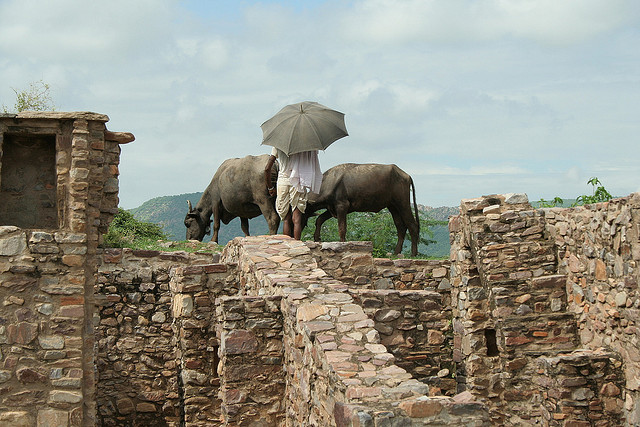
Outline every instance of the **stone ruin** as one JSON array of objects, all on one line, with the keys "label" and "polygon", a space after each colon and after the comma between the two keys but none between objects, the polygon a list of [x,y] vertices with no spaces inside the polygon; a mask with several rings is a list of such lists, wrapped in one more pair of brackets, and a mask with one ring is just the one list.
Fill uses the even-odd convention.
[{"label": "stone ruin", "polygon": [[524,194],[495,195],[461,201],[461,214],[450,219],[451,256],[449,260],[373,259],[369,242],[326,243],[300,242],[281,235],[236,238],[219,254],[101,249],[99,243],[117,209],[119,145],[133,140],[132,134],[107,131],[108,116],[92,113],[22,113],[0,117],[0,425],[25,426],[225,426],[397,426],[494,425],[595,426],[640,425],[640,378],[638,264],[640,260],[640,194],[586,207],[533,209]]}]

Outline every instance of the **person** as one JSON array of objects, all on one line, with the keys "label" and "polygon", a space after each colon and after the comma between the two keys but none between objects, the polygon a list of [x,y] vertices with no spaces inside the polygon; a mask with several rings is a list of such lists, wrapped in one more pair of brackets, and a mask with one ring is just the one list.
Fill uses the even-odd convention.
[{"label": "person", "polygon": [[[270,197],[276,195],[276,209],[283,223],[283,233],[300,241],[302,230],[302,215],[306,209],[309,193],[319,193],[322,180],[322,173],[319,166],[317,150],[296,153],[289,156],[282,151],[274,147],[264,169],[266,187]],[[271,168],[277,158],[280,166],[276,186],[271,185]]]}]

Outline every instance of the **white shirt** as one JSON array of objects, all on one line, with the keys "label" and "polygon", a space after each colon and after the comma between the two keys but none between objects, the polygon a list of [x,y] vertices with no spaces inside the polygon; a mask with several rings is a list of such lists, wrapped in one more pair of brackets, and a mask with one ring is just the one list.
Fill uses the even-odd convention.
[{"label": "white shirt", "polygon": [[320,169],[317,150],[301,152],[288,156],[282,151],[274,147],[271,154],[278,158],[280,165],[278,180],[284,179],[283,183],[287,183],[292,186],[298,191],[306,193],[306,192],[319,193],[322,181],[322,173]]}]

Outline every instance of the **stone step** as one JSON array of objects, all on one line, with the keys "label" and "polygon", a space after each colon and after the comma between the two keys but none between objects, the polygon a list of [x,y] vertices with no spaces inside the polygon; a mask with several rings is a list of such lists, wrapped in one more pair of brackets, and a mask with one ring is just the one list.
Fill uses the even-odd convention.
[{"label": "stone step", "polygon": [[543,353],[548,352],[554,354],[559,351],[571,351],[579,347],[579,340],[576,321],[573,313],[556,313],[554,314],[535,314],[520,316],[516,315],[507,317],[496,322],[497,342],[500,352],[515,354],[529,352]]},{"label": "stone step", "polygon": [[532,314],[545,314],[561,313],[565,311],[567,307],[566,282],[568,278],[564,275],[549,275],[523,280],[501,281],[493,283],[489,294],[490,304],[493,316],[498,319],[504,319],[514,316],[520,316]]}]

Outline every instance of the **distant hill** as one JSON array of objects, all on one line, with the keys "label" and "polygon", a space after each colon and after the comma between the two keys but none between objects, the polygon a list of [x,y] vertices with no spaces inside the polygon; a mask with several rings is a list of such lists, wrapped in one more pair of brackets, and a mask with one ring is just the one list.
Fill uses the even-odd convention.
[{"label": "distant hill", "polygon": [[[179,241],[185,239],[186,229],[183,222],[188,209],[187,200],[191,201],[195,207],[203,192],[197,192],[177,195],[156,197],[145,202],[140,206],[129,210],[136,219],[161,225],[170,239]],[[420,247],[419,252],[426,255],[439,257],[448,256],[450,248],[448,228],[446,225],[432,227],[433,239],[436,243]],[[433,208],[428,206],[418,205],[419,211],[423,214],[435,220],[447,221],[449,216],[458,214],[458,207],[443,207]],[[244,235],[241,229],[240,219],[236,218],[226,225],[222,223],[219,233],[219,243],[223,245],[235,237]],[[264,217],[260,216],[249,220],[249,227],[251,235],[261,235],[268,234],[268,227]],[[207,235],[205,241],[211,238]]]},{"label": "distant hill", "polygon": [[[129,210],[136,219],[147,222],[152,222],[161,225],[170,239],[178,241],[184,240],[186,236],[186,228],[184,224],[184,220],[188,210],[188,199],[194,207],[202,195],[202,192],[196,192],[177,195],[156,197],[145,202],[140,206]],[[227,243],[235,237],[244,235],[241,229],[239,218],[235,218],[227,225],[221,224],[219,235],[219,243],[223,245]],[[252,235],[257,235],[268,234],[268,227],[266,222],[262,216],[249,220],[249,230]],[[210,239],[210,236],[205,236],[205,240]]]}]

